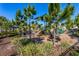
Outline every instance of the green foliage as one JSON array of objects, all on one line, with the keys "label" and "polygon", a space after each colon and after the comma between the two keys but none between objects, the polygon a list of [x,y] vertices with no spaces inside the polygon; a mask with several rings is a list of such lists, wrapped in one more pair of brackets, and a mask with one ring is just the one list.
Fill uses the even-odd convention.
[{"label": "green foliage", "polygon": [[74,32],[75,35],[78,36],[79,36],[79,31]]},{"label": "green foliage", "polygon": [[[30,4],[25,8],[24,9],[22,13],[22,11],[18,9],[16,12],[16,16],[14,20],[10,21],[7,19],[6,18],[6,17],[1,16],[0,19],[0,27],[2,30],[6,30],[4,31],[10,30],[11,27],[18,27],[18,32],[22,34],[23,33],[27,31],[28,29],[30,31],[32,27],[33,30],[37,27],[35,26],[40,24],[36,23],[38,24],[34,24],[35,21],[31,23],[33,24],[31,24],[30,20],[34,19],[34,15],[36,15],[36,10],[34,6],[31,6]],[[41,17],[37,17],[37,19],[39,19],[36,21],[41,22],[39,21],[38,20],[40,19],[43,23],[44,21],[44,25],[46,26],[42,27],[42,25],[40,26],[39,27],[40,30],[43,30],[45,28],[47,31],[48,33],[51,29],[49,28],[51,28],[53,23],[53,28],[57,27],[55,26],[59,24],[57,23],[60,23],[60,19],[62,22],[62,18],[64,20],[68,18],[69,16],[70,18],[73,13],[74,9],[74,7],[70,4],[68,4],[64,10],[64,11],[61,12],[61,8],[59,3],[51,3],[49,4],[48,5],[48,13],[45,14],[40,16]],[[72,27],[73,23],[71,19],[70,22],[68,19],[66,24],[67,26],[65,27],[69,28]],[[78,25],[78,21],[79,23],[78,18],[77,16],[75,23],[76,22],[75,24]],[[29,37],[31,37],[30,34]],[[29,21],[28,23],[26,22]]]},{"label": "green foliage", "polygon": [[64,10],[61,15],[61,19],[66,19],[72,15],[74,11],[74,7],[70,4],[68,4],[66,8]]},{"label": "green foliage", "polygon": [[75,25],[79,27],[79,13],[76,17],[76,19],[74,21]]},{"label": "green foliage", "polygon": [[21,39],[19,42],[20,44],[24,46],[28,44],[28,43],[32,43],[32,40],[30,39],[23,38],[25,39]]},{"label": "green foliage", "polygon": [[66,28],[69,29],[73,28],[74,23],[72,19],[70,19],[70,16],[66,21]]},{"label": "green foliage", "polygon": [[[16,38],[15,40],[15,37],[12,41],[12,43],[16,45],[17,47],[17,51],[19,55],[30,56],[49,56],[54,55],[53,51],[54,53],[53,43],[51,41],[40,43],[34,42],[31,40],[23,37],[21,38]],[[66,42],[62,42],[60,46],[61,48],[62,46],[62,50],[68,49],[67,48],[71,45]]]},{"label": "green foliage", "polygon": [[48,11],[50,15],[55,16],[57,15],[58,12],[59,14],[60,10],[60,4],[58,3],[51,3],[49,4],[48,5]]},{"label": "green foliage", "polygon": [[1,32],[0,34],[0,38],[4,37],[8,37],[18,35],[16,31],[12,32],[14,31],[11,31],[7,32]]},{"label": "green foliage", "polygon": [[38,55],[36,56],[41,55],[52,55],[53,53],[52,52],[53,48],[52,50],[52,44],[48,43],[41,43],[43,44],[37,43],[31,43],[25,46],[20,48],[22,52],[23,55],[29,55],[34,56]]},{"label": "green foliage", "polygon": [[69,47],[70,45],[66,42],[62,42],[61,45],[61,47],[65,49]]},{"label": "green foliage", "polygon": [[77,51],[71,51],[70,54],[72,56],[79,56],[79,52]]},{"label": "green foliage", "polygon": [[34,6],[28,5],[28,7],[26,8],[24,8],[24,14],[26,18],[30,18],[32,16],[36,14],[36,10],[35,10]]},{"label": "green foliage", "polygon": [[17,46],[17,50],[20,55],[33,56],[39,56],[40,55],[42,56],[45,55],[43,56],[48,55],[53,55],[53,46],[52,42],[42,43],[37,43],[33,42],[28,39],[22,39],[24,38],[21,39],[17,40],[19,39],[15,39],[11,42]]}]

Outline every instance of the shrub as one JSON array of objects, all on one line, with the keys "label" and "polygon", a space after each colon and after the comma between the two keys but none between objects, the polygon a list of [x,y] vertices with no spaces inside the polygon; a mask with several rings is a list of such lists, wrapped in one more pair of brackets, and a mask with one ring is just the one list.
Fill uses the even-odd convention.
[{"label": "shrub", "polygon": [[[31,39],[23,38],[18,39],[20,38],[16,39],[14,39],[13,42],[17,47],[17,53],[18,51],[19,55],[30,56],[49,56],[54,55],[53,51],[54,53],[53,43],[49,41],[50,42],[44,42],[46,43],[42,42],[44,43],[38,43],[34,42],[33,43]],[[64,49],[68,48],[70,45],[66,42],[62,42],[60,47],[62,47]]]},{"label": "shrub", "polygon": [[79,52],[75,51],[71,51],[70,54],[72,56],[79,56]]},{"label": "shrub", "polygon": [[78,32],[77,30],[76,35],[79,36],[79,31]]},{"label": "shrub", "polygon": [[29,56],[37,56],[41,55],[42,56],[53,55],[53,51],[52,53],[53,49],[53,45],[52,42],[42,43],[37,43],[33,42],[28,39],[15,39],[11,42],[17,46],[17,52],[20,54],[18,55],[22,55],[26,56],[24,55]]},{"label": "shrub", "polygon": [[42,44],[38,43],[29,43],[28,45],[24,46],[21,47],[20,50],[22,53],[22,55],[32,56],[36,56],[43,55],[41,56],[53,55],[52,51],[53,49],[52,44],[48,43],[40,43]]},{"label": "shrub", "polygon": [[3,37],[8,37],[12,36],[17,35],[17,32],[15,31],[10,31],[8,32],[4,31],[6,32],[1,32],[0,34],[0,38]]},{"label": "shrub", "polygon": [[71,45],[66,42],[62,42],[61,45],[61,47],[65,49],[69,47]]},{"label": "shrub", "polygon": [[20,40],[19,43],[24,46],[25,45],[29,44],[27,43],[32,43],[32,41],[33,40],[24,38]]}]

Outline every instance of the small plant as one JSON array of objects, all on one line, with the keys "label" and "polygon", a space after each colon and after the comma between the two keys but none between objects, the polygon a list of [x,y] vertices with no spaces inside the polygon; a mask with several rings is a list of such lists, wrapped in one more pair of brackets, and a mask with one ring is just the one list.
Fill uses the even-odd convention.
[{"label": "small plant", "polygon": [[16,39],[12,41],[17,47],[17,51],[19,54],[20,55],[33,56],[37,56],[41,55],[42,56],[53,55],[53,51],[52,53],[53,49],[53,45],[52,42],[42,43],[37,43],[33,42],[28,39]]},{"label": "small plant", "polygon": [[61,45],[61,47],[65,49],[69,47],[70,45],[66,42],[62,42]]},{"label": "small plant", "polygon": [[53,50],[52,45],[53,44],[47,43],[40,43],[42,44],[38,43],[29,43],[29,44],[25,46],[20,48],[22,52],[23,55],[32,56],[36,56],[43,55],[47,56],[48,55],[53,55],[52,50]]},{"label": "small plant", "polygon": [[72,56],[79,56],[79,52],[75,51],[71,51],[70,54]]},{"label": "small plant", "polygon": [[32,43],[32,41],[33,40],[29,39],[23,38],[25,39],[22,39],[18,42],[22,45],[24,45],[22,46],[29,44],[27,43]]}]

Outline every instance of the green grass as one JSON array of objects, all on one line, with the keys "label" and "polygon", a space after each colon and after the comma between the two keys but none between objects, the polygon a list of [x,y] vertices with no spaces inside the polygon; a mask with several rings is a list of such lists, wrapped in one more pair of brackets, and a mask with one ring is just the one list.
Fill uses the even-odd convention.
[{"label": "green grass", "polygon": [[62,42],[61,45],[62,48],[65,49],[69,47],[71,45],[66,42]]},{"label": "green grass", "polygon": [[79,56],[79,51],[71,51],[70,54],[72,56]]},{"label": "green grass", "polygon": [[[33,42],[32,40],[25,38],[21,37],[23,38],[14,38],[12,41],[12,43],[16,45],[17,47],[17,51],[19,55],[28,56],[53,56],[55,54],[52,52],[55,52],[53,47],[53,43],[51,41],[40,43]],[[62,42],[60,47],[62,47],[64,49],[68,48],[70,46],[67,42],[63,42],[63,44]],[[56,52],[57,52],[57,51],[56,50]]]},{"label": "green grass", "polygon": [[53,45],[52,42],[42,43],[37,43],[33,42],[29,39],[15,39],[11,42],[17,46],[17,50],[20,55],[33,56],[37,56],[41,55],[42,56],[53,55],[53,51],[52,53],[53,49]]},{"label": "green grass", "polygon": [[28,45],[24,46],[21,47],[20,50],[22,53],[22,55],[32,56],[36,56],[43,55],[41,56],[46,55],[46,56],[49,55],[53,55],[52,51],[53,49],[52,44],[50,43],[40,43],[42,44],[38,43],[29,43]]}]

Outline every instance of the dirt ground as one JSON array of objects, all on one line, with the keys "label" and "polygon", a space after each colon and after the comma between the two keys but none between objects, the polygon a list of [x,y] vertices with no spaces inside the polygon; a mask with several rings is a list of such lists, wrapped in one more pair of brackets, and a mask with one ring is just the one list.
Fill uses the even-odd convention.
[{"label": "dirt ground", "polygon": [[11,56],[12,55],[13,56],[17,54],[15,47],[15,46],[10,43],[10,38],[8,36],[7,38],[1,39],[0,40],[0,56]]},{"label": "dirt ground", "polygon": [[[10,43],[11,38],[10,37],[6,37],[8,38],[0,39],[0,56],[13,56],[17,55],[16,49],[15,46]],[[70,36],[67,34],[62,34],[58,37],[62,40],[59,42],[66,42],[72,45],[78,41],[78,39],[79,38]],[[44,39],[41,41],[46,42],[47,42],[49,38],[48,34],[47,36],[41,36],[40,38]],[[61,50],[60,47],[59,50]]]},{"label": "dirt ground", "polygon": [[59,42],[66,42],[70,44],[71,45],[75,44],[78,40],[79,38],[74,36],[70,36],[67,34],[62,34],[58,37],[62,40]]}]

